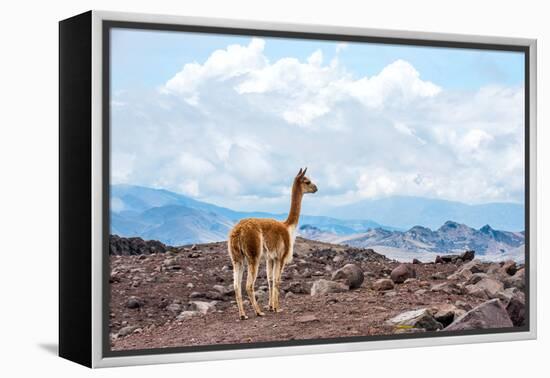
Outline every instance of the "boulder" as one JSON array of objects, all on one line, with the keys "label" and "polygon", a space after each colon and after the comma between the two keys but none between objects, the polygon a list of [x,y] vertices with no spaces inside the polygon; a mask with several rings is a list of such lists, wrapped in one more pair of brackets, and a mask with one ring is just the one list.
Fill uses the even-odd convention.
[{"label": "boulder", "polygon": [[392,280],[385,278],[383,278],[378,280],[373,283],[373,289],[376,290],[381,291],[390,290],[394,288],[394,285]]},{"label": "boulder", "polygon": [[176,320],[181,321],[187,320],[195,316],[198,316],[202,314],[198,311],[182,311],[176,318]]},{"label": "boulder", "polygon": [[224,300],[224,295],[219,293],[218,291],[210,291],[205,294],[205,298],[207,299],[214,300]]},{"label": "boulder", "polygon": [[299,281],[293,281],[284,287],[285,292],[291,292],[294,294],[309,294],[310,290],[303,283]]},{"label": "boulder", "polygon": [[362,269],[358,266],[354,264],[346,264],[345,266],[337,270],[332,276],[333,281],[341,281],[347,285],[351,289],[359,288],[364,280],[364,275]]},{"label": "boulder", "polygon": [[443,280],[447,279],[447,275],[443,272],[436,272],[431,275],[430,278],[434,280]]},{"label": "boulder", "polygon": [[525,325],[525,300],[523,295],[517,295],[512,297],[506,306],[506,310],[514,326],[519,327]]},{"label": "boulder", "polygon": [[130,334],[134,332],[138,327],[136,326],[125,326],[118,331],[118,336],[125,336]]},{"label": "boulder", "polygon": [[443,328],[443,325],[437,321],[435,319],[427,308],[422,309],[409,311],[400,314],[392,318],[387,321],[388,324],[396,326],[400,328],[408,328],[408,327],[424,329],[428,331],[433,331],[438,330]]},{"label": "boulder", "polygon": [[170,304],[165,307],[166,309],[167,310],[173,313],[177,313],[181,312],[182,308],[181,304],[175,303],[171,303],[173,304]]},{"label": "boulder", "polygon": [[485,273],[485,269],[482,262],[474,259],[464,264],[457,269],[453,274],[447,278],[453,280],[469,279],[473,274],[478,273]]},{"label": "boulder", "polygon": [[475,251],[473,250],[468,250],[464,252],[460,255],[460,258],[464,261],[471,261],[474,259],[475,255]]},{"label": "boulder", "polygon": [[519,295],[523,297],[524,297],[524,295],[522,291],[514,287],[511,287],[499,292],[498,297],[502,302],[505,306],[510,302],[512,298]]},{"label": "boulder", "polygon": [[403,283],[406,279],[411,278],[416,278],[416,271],[411,265],[407,264],[401,264],[395,268],[391,271],[390,277],[394,283]]},{"label": "boulder", "polygon": [[502,271],[511,276],[512,276],[518,271],[517,266],[515,261],[510,260],[505,262],[501,268]]},{"label": "boulder", "polygon": [[459,269],[459,271],[462,270],[469,270],[472,274],[477,273],[484,273],[485,269],[482,262],[480,260],[474,259],[462,265]]},{"label": "boulder", "polygon": [[311,296],[321,295],[330,293],[334,293],[345,292],[349,290],[349,286],[343,283],[339,282],[331,281],[321,279],[314,282],[311,288]]},{"label": "boulder", "polygon": [[465,288],[466,293],[470,295],[478,297],[486,300],[489,299],[489,298],[485,290],[475,285],[466,285]]},{"label": "boulder", "polygon": [[494,299],[492,298],[497,298],[499,293],[500,292],[504,290],[504,286],[501,282],[491,278],[484,278],[475,284],[476,287],[484,290],[489,298]]},{"label": "boulder", "polygon": [[412,263],[413,264],[421,264],[421,261],[415,258],[413,258]]},{"label": "boulder", "polygon": [[200,313],[205,314],[209,312],[212,312],[215,308],[216,302],[214,301],[210,302],[200,301],[192,301],[188,303],[190,304],[189,309],[191,311],[196,311]]},{"label": "boulder", "polygon": [[434,292],[443,292],[447,294],[461,294],[464,292],[462,288],[455,283],[453,282],[445,282],[437,284],[436,284],[432,286],[430,290]]},{"label": "boulder", "polygon": [[127,307],[131,309],[135,309],[143,306],[144,303],[142,299],[136,296],[132,296],[128,298],[128,300],[126,306]]},{"label": "boulder", "polygon": [[451,324],[455,320],[453,319],[457,318],[467,312],[459,308],[452,304],[442,304],[434,306],[430,309],[435,319],[439,322],[445,327]]},{"label": "boulder", "polygon": [[449,255],[442,255],[441,257],[441,261],[444,263],[456,263],[459,258],[460,260],[460,256],[459,255],[455,255],[451,254]]},{"label": "boulder", "polygon": [[258,290],[259,291],[255,291],[256,300],[259,302],[268,302],[268,294],[266,291]]},{"label": "boulder", "polygon": [[453,323],[444,329],[446,331],[456,331],[476,329],[501,328],[513,327],[513,324],[508,313],[501,303],[499,299],[492,299],[481,304],[454,320]]},{"label": "boulder", "polygon": [[485,278],[489,278],[489,276],[485,273],[475,273],[470,276],[466,282],[466,285],[474,285],[478,283],[480,281]]},{"label": "boulder", "polygon": [[501,269],[501,265],[498,263],[491,263],[486,270],[486,273],[490,275],[497,275],[499,274]]},{"label": "boulder", "polygon": [[525,270],[526,269],[522,268],[518,270],[517,271],[513,276],[504,278],[503,280],[504,286],[507,288],[511,287],[515,287],[521,290],[525,290]]}]

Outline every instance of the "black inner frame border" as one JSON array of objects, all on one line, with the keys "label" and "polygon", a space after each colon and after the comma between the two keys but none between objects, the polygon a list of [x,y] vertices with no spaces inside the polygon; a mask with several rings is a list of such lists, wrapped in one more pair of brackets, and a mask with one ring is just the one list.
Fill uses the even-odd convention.
[{"label": "black inner frame border", "polygon": [[[427,338],[525,332],[530,332],[530,154],[530,47],[521,45],[420,39],[306,32],[190,25],[105,20],[102,23],[102,162],[102,227],[102,357],[144,356],[150,355],[250,349],[318,345],[340,344],[357,342]],[[350,42],[448,48],[520,52],[524,54],[524,160],[525,256],[525,310],[526,324],[521,327],[499,328],[446,332],[425,332],[420,334],[382,335],[294,340],[232,344],[221,344],[112,351],[110,345],[109,319],[110,309],[110,285],[109,281],[110,263],[109,246],[110,224],[110,91],[111,77],[110,54],[111,50],[110,31],[115,28],[154,31],[164,31],[246,36],[257,36],[281,38]]]}]

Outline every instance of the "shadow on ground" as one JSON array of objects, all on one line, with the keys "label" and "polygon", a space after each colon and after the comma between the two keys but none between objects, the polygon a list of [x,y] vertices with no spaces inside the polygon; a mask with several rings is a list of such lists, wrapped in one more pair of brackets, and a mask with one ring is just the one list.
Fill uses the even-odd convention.
[{"label": "shadow on ground", "polygon": [[45,351],[49,353],[57,356],[58,354],[59,348],[57,343],[41,343],[37,345],[39,346],[38,347]]}]

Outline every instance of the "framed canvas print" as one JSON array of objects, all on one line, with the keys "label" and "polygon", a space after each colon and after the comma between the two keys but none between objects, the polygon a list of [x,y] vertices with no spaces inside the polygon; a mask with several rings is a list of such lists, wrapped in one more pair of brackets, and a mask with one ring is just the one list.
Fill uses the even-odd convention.
[{"label": "framed canvas print", "polygon": [[90,11],[60,22],[60,293],[59,324],[60,356],[87,366],[97,367],[326,352],[528,339],[536,337],[536,143],[536,41],[528,39],[459,35]]}]

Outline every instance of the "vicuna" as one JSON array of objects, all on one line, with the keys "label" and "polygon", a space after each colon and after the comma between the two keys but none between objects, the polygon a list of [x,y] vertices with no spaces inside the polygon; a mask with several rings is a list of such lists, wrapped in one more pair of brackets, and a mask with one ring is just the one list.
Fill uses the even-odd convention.
[{"label": "vicuna", "polygon": [[266,271],[269,294],[269,311],[281,312],[279,302],[279,291],[282,272],[286,264],[292,260],[294,243],[296,235],[296,230],[299,220],[302,199],[304,194],[317,192],[317,186],[310,181],[305,175],[307,169],[300,170],[294,180],[292,188],[290,209],[287,219],[283,222],[272,219],[250,218],[242,220],[230,230],[228,241],[228,250],[233,264],[234,284],[236,298],[239,314],[242,320],[247,319],[243,305],[241,285],[245,262],[248,268],[246,287],[247,294],[255,311],[258,316],[264,316],[255,298],[254,286],[262,258],[266,258]]}]

